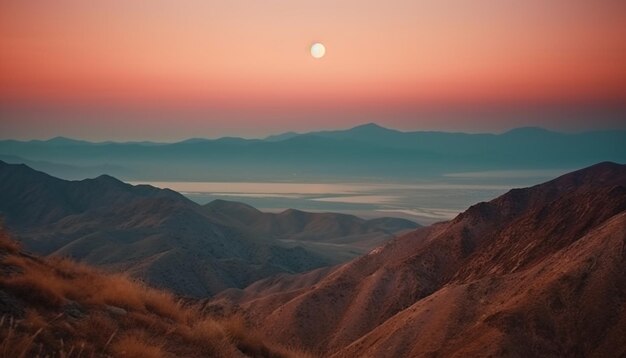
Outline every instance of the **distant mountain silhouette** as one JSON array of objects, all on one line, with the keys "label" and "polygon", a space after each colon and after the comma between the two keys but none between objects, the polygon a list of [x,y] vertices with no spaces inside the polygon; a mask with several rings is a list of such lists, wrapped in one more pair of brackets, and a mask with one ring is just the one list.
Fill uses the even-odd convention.
[{"label": "distant mountain silhouette", "polygon": [[283,133],[275,135],[270,135],[263,140],[272,142],[276,141],[279,141],[287,139],[292,138],[299,135],[298,133],[294,132],[287,132]]},{"label": "distant mountain silhouette", "polygon": [[47,173],[51,175],[61,175],[63,178],[71,180],[78,179],[83,179],[86,177],[96,177],[104,173],[108,173],[115,176],[121,173],[128,174],[133,173],[133,170],[128,168],[114,165],[102,164],[104,165],[87,165],[81,166],[65,164],[61,164],[44,161],[33,160],[29,160],[14,156],[10,156],[0,155],[0,160],[10,164],[24,164],[30,167]]},{"label": "distant mountain silhouette", "polygon": [[626,352],[626,218],[626,166],[605,162],[571,173],[537,186],[513,190],[492,201],[474,205],[451,221],[420,229],[394,240],[364,256],[338,267],[258,281],[243,291],[229,290],[207,305],[222,305],[229,300],[241,306],[273,338],[318,351],[324,356],[343,357],[499,356],[528,357],[535,356],[623,356]]},{"label": "distant mountain silhouette", "polygon": [[215,200],[204,206],[208,215],[231,227],[237,227],[246,232],[251,236],[272,238],[281,242],[303,247],[324,257],[331,258],[330,263],[335,264],[365,253],[396,235],[410,231],[420,226],[411,221],[398,218],[381,218],[366,220],[351,215],[332,213],[313,213],[292,209],[288,209],[278,214],[270,213],[265,213],[245,204],[222,200]]},{"label": "distant mountain silhouette", "polygon": [[[213,140],[197,138],[175,143],[93,143],[63,139],[47,141],[0,141],[0,155],[20,157],[33,163],[40,161],[77,167],[106,165],[129,169],[115,174],[127,180],[205,180],[212,181],[240,179],[244,177],[248,180],[279,180],[288,177],[311,179],[329,179],[391,178],[402,181],[464,171],[508,170],[515,169],[567,169],[586,166],[602,161],[626,162],[626,130],[585,132],[573,134],[560,133],[538,128],[519,128],[500,134],[476,134],[420,131],[404,132],[386,128],[371,123],[345,130],[311,132],[299,134],[291,132],[269,137],[265,139],[222,138]],[[54,173],[68,178],[61,169]]]},{"label": "distant mountain silhouette", "polygon": [[[398,219],[367,221],[348,215],[300,213],[294,219],[288,214],[265,214],[243,204],[220,201],[201,206],[173,191],[144,185],[132,186],[107,175],[79,181],[65,181],[34,170],[24,165],[8,164],[0,161],[0,213],[9,229],[13,230],[28,249],[42,254],[65,255],[116,271],[127,271],[157,286],[169,288],[180,294],[202,297],[213,294],[229,287],[242,287],[267,276],[282,272],[300,272],[337,262],[345,257],[356,256],[350,242],[363,238],[363,251],[368,244],[373,246],[417,225],[406,220]],[[348,245],[332,246],[333,250],[315,249],[334,242]],[[254,220],[253,226],[247,220]]]},{"label": "distant mountain silhouette", "polygon": [[221,218],[223,223],[234,226],[245,226],[250,230],[261,235],[274,237],[279,239],[302,240],[318,240],[329,242],[334,238],[345,240],[356,235],[359,239],[368,234],[383,234],[390,235],[405,230],[414,229],[418,226],[412,221],[396,218],[386,218],[365,220],[352,215],[332,213],[313,213],[292,209],[288,209],[278,214],[270,213],[264,213],[246,204],[222,200],[215,200],[204,206],[210,215],[217,218]]}]

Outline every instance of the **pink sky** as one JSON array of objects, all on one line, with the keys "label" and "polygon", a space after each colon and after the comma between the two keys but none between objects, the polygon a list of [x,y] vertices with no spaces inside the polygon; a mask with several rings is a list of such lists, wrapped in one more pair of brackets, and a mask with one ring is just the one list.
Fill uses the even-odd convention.
[{"label": "pink sky", "polygon": [[[186,137],[232,135],[256,136],[291,130],[345,127],[371,121],[404,129],[432,129],[478,131],[499,131],[522,125],[540,125],[568,130],[624,127],[626,89],[626,2],[609,0],[497,1],[346,1],[228,0],[182,1],[60,0],[54,1],[10,0],[0,3],[0,132],[2,137],[41,138],[62,135],[93,139],[149,139],[172,140]],[[327,46],[327,56],[317,61],[308,54],[309,45],[318,40]]]}]

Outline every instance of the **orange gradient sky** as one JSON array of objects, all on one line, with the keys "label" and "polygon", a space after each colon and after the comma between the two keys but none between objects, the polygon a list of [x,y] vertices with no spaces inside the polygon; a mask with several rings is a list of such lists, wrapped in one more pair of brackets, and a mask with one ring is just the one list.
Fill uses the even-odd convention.
[{"label": "orange gradient sky", "polygon": [[[0,2],[0,128],[2,137],[29,138],[62,135],[94,139],[153,139],[170,140],[193,136],[245,135],[256,136],[275,132],[347,126],[372,121],[404,129],[431,129],[479,131],[497,131],[520,125],[538,125],[566,129],[623,127],[626,80],[626,2],[610,0],[589,1],[567,0],[386,1],[208,0],[185,1],[57,0],[53,1],[7,0]],[[318,61],[310,56],[308,47],[317,40],[326,44],[327,55]]]}]

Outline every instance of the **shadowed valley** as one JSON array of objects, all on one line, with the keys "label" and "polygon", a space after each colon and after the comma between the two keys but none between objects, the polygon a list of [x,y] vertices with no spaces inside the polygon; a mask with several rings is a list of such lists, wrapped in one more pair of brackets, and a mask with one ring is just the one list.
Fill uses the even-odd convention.
[{"label": "shadowed valley", "polygon": [[158,287],[168,288],[179,294],[203,298],[230,287],[243,287],[259,279],[281,272],[300,272],[345,261],[367,251],[397,234],[414,228],[418,225],[408,220],[392,218],[365,220],[350,215],[326,213],[319,214],[290,210],[277,214],[263,213],[247,205],[235,202],[215,201],[202,206],[173,191],[144,185],[133,186],[106,175],[79,181],[65,181],[31,169],[24,165],[14,165],[0,162],[0,212],[6,224],[27,249],[41,254],[67,256],[113,271],[128,272]]}]

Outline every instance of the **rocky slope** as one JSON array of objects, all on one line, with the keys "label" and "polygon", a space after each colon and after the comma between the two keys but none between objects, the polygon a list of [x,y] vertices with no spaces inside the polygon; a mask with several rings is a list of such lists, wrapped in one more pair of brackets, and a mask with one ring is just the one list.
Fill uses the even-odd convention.
[{"label": "rocky slope", "polygon": [[242,291],[230,290],[211,305],[236,303],[271,336],[284,342],[338,357],[465,356],[619,356],[626,353],[626,230],[626,166],[612,163],[601,163],[530,188],[513,190],[491,202],[476,204],[453,220],[417,230],[393,241],[356,260],[331,270],[264,280]]}]

